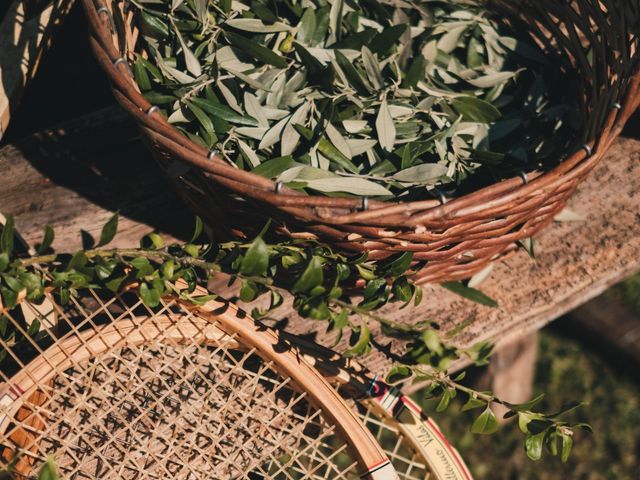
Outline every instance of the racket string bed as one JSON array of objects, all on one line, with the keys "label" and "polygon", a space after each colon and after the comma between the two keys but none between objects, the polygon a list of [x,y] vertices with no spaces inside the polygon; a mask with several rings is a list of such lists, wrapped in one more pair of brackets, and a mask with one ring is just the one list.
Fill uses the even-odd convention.
[{"label": "racket string bed", "polygon": [[[2,380],[8,386],[13,373],[22,370],[30,389],[41,397],[42,402],[22,401],[21,417],[13,415],[0,443],[5,463],[18,454],[23,464],[34,466],[53,453],[64,478],[128,478],[310,479],[358,479],[358,465],[351,457],[344,441],[308,401],[305,394],[295,389],[274,369],[271,362],[263,361],[252,349],[240,348],[234,335],[226,335],[213,346],[203,344],[206,323],[189,322],[190,330],[184,336],[171,331],[184,325],[150,327],[161,317],[176,315],[188,320],[193,314],[172,300],[165,301],[158,311],[150,311],[139,300],[122,295],[106,299],[92,291],[88,298],[73,299],[66,308],[56,307],[56,321],[42,317],[42,338],[28,336],[20,318],[8,318],[24,340],[23,351],[15,351],[14,345],[3,341],[1,346],[9,353],[2,367]],[[100,333],[106,324],[130,321],[117,339],[101,340]],[[151,332],[153,337],[138,345],[131,345],[130,338]],[[39,372],[28,372],[29,359],[41,359]],[[77,360],[78,352],[104,351],[87,359]],[[52,345],[57,346],[55,359],[46,355]],[[130,319],[148,316],[142,325],[136,325]]]}]

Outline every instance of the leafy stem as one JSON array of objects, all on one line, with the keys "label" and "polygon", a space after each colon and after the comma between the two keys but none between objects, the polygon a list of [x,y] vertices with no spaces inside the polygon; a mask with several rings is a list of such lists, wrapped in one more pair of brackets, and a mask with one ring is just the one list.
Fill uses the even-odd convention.
[{"label": "leafy stem", "polygon": [[[204,224],[197,218],[195,233],[189,243],[166,245],[158,234],[150,233],[141,240],[139,248],[106,248],[116,235],[118,220],[117,213],[104,225],[96,248],[70,253],[53,253],[50,248],[54,238],[53,230],[47,228],[37,256],[25,257],[15,254],[13,246],[13,222],[10,216],[0,235],[0,322],[3,311],[11,310],[24,300],[38,303],[48,294],[54,294],[62,306],[86,288],[119,291],[136,288],[143,302],[150,308],[157,308],[163,295],[176,294],[197,304],[207,301],[208,296],[193,295],[197,285],[206,286],[211,278],[220,274],[229,275],[229,284],[239,283],[239,300],[250,304],[263,295],[269,295],[269,305],[263,309],[254,308],[252,314],[257,318],[263,317],[283,304],[284,294],[291,294],[293,307],[300,316],[326,322],[329,330],[335,330],[339,340],[345,330],[350,334],[345,356],[361,356],[376,348],[395,362],[387,377],[390,382],[411,380],[429,383],[424,392],[439,399],[437,411],[444,411],[458,392],[469,398],[462,410],[485,408],[471,426],[475,433],[493,433],[499,426],[490,406],[498,403],[508,409],[507,416],[517,416],[519,425],[526,436],[525,446],[530,457],[537,460],[541,454],[541,446],[545,445],[553,452],[558,450],[556,443],[562,442],[562,459],[568,455],[574,428],[589,428],[583,424],[570,424],[557,418],[580,405],[576,403],[569,404],[558,413],[547,415],[532,411],[541,397],[524,404],[511,404],[488,392],[479,392],[461,383],[463,375],[452,378],[447,372],[453,362],[465,356],[477,365],[487,364],[493,347],[484,341],[463,349],[444,341],[455,335],[441,335],[434,323],[426,320],[409,323],[397,322],[377,312],[380,308],[392,302],[402,302],[401,308],[420,304],[423,291],[411,281],[411,274],[417,266],[410,252],[380,261],[369,261],[366,255],[348,257],[319,242],[295,240],[269,244],[262,238],[269,234],[269,225],[251,242],[197,243],[202,234]],[[39,323],[23,328],[4,328],[0,333],[0,345],[15,345],[29,337],[39,338],[47,332],[39,332]],[[480,292],[458,283],[450,283],[445,288],[485,305],[495,305],[494,301]],[[381,347],[370,328],[373,323],[378,324],[383,336],[396,340],[393,348]],[[174,286],[179,279],[188,287],[177,292]],[[0,368],[7,352],[0,348]]]}]

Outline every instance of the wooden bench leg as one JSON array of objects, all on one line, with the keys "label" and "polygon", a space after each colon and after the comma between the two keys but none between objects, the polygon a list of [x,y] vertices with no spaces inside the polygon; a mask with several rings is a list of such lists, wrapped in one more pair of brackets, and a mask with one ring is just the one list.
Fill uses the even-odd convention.
[{"label": "wooden bench leg", "polygon": [[[499,398],[512,403],[522,403],[531,399],[537,357],[538,343],[538,333],[534,332],[512,343],[502,347],[494,353],[487,374],[479,381],[491,390]],[[494,404],[492,409],[500,421],[504,422],[502,418],[507,410],[502,405]]]}]

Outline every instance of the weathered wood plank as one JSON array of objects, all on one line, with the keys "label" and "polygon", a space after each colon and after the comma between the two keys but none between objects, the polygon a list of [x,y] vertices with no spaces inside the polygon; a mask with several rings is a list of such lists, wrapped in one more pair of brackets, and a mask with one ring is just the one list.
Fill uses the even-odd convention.
[{"label": "weathered wood plank", "polygon": [[0,193],[0,211],[15,214],[17,227],[27,242],[33,245],[39,241],[45,225],[49,224],[57,228],[53,247],[64,252],[82,247],[82,229],[97,239],[102,225],[116,210],[122,214],[117,244],[130,246],[137,243],[140,237],[154,228],[177,237],[192,228],[192,218],[177,196],[156,168],[147,151],[138,139],[138,132],[119,109],[108,108],[55,129],[48,130],[0,148],[0,178],[2,182]]},{"label": "weathered wood plank", "polygon": [[[436,320],[446,330],[467,321],[471,324],[454,340],[464,346],[482,339],[492,339],[500,345],[506,345],[537,330],[550,321],[595,297],[612,284],[640,270],[640,140],[620,139],[571,201],[571,209],[587,218],[585,222],[556,223],[536,238],[537,261],[533,261],[523,251],[497,263],[490,278],[481,285],[482,290],[500,302],[500,308],[494,309],[474,304],[436,286],[426,286],[423,304],[416,309],[399,311],[387,307],[385,314],[399,321]],[[175,237],[185,236],[189,231],[192,217],[154,168],[132,125],[117,111],[107,110],[58,129],[48,131],[0,149],[0,177],[4,180],[0,193],[0,211],[16,214],[18,227],[29,242],[37,242],[46,223],[53,225],[57,230],[56,249],[69,250],[79,246],[81,228],[95,235],[111,212],[120,209],[122,216],[119,245],[131,245],[144,233],[154,228]],[[381,354],[372,354],[365,363],[375,371],[382,371],[388,364]],[[299,333],[323,327],[316,322],[298,322],[290,323],[292,331]],[[286,307],[279,315],[292,316]],[[222,290],[222,280],[213,286]]]}]

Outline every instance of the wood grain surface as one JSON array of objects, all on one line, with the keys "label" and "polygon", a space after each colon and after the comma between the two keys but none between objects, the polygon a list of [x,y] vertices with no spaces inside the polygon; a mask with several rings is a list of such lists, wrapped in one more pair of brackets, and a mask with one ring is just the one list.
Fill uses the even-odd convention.
[{"label": "wood grain surface", "polygon": [[[535,239],[536,261],[522,251],[496,263],[490,277],[478,287],[499,302],[500,308],[488,308],[458,297],[438,286],[426,286],[423,304],[414,309],[398,310],[390,306],[382,313],[398,321],[411,322],[428,319],[436,320],[445,331],[463,323],[470,324],[453,340],[462,346],[484,339],[492,339],[499,345],[505,345],[537,330],[549,322],[600,294],[609,286],[640,270],[640,140],[628,137],[619,140],[570,202],[570,208],[586,220],[555,223]],[[120,233],[114,243],[123,246],[135,245],[141,235],[154,229],[174,238],[185,238],[191,229],[192,216],[154,166],[135,129],[119,110],[109,108],[0,148],[0,212],[16,214],[17,227],[28,242],[37,244],[46,223],[56,228],[55,248],[68,251],[81,246],[83,230],[95,238],[106,220],[116,209],[121,212]],[[291,309],[286,306],[278,312],[278,318],[290,317],[289,330],[295,333],[324,330],[324,323],[295,319]],[[373,353],[363,362],[375,372],[382,372],[390,362],[380,353]],[[222,278],[211,286],[227,294]],[[320,332],[318,337],[324,344],[332,340]]]}]

